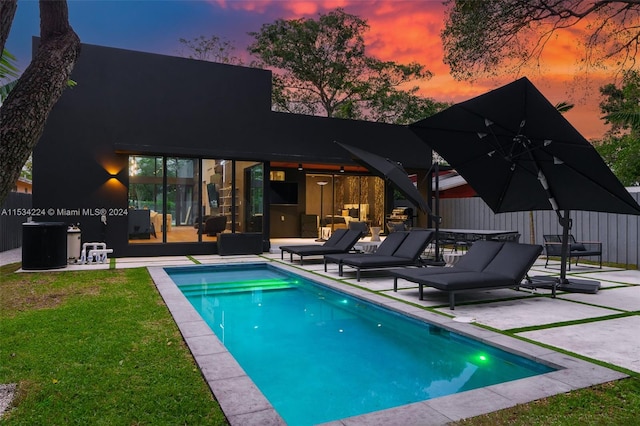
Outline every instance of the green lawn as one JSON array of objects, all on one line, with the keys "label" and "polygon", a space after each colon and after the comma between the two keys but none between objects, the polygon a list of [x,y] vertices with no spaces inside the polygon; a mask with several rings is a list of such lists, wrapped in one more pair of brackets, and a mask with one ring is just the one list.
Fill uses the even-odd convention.
[{"label": "green lawn", "polygon": [[[13,407],[0,423],[26,425],[226,425],[226,420],[204,381],[145,268],[78,272],[61,271],[57,272],[13,273],[19,265],[9,265],[0,269],[0,383],[18,383],[17,397]],[[640,425],[640,375],[634,374],[631,378],[542,400],[457,423],[461,425]]]},{"label": "green lawn", "polygon": [[19,383],[14,407],[2,420],[2,424],[45,425],[85,424],[98,425],[223,425],[228,423],[201,376],[172,319],[145,269],[132,269],[74,272],[12,273],[17,267],[9,265],[0,271],[0,383]]}]

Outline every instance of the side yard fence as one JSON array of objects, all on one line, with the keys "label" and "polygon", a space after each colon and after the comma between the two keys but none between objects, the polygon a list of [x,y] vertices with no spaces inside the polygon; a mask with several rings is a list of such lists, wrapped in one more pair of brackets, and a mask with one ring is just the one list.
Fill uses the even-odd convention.
[{"label": "side yard fence", "polygon": [[[481,198],[473,198],[447,199],[440,200],[440,213],[443,219],[441,228],[492,229],[501,229],[516,230],[521,234],[520,243],[530,243],[543,244],[543,234],[560,234],[562,230],[555,212],[551,211],[519,212],[494,214]],[[608,262],[625,265],[629,268],[640,268],[640,216],[578,211],[571,211],[573,226],[570,232],[580,241],[602,241],[603,257],[603,262]],[[640,203],[640,193],[631,193],[632,197]]]},{"label": "side yard fence", "polygon": [[23,211],[32,208],[32,195],[24,193],[10,192],[0,208],[0,252],[21,247],[22,245],[22,228],[21,224],[27,221],[28,217]]}]

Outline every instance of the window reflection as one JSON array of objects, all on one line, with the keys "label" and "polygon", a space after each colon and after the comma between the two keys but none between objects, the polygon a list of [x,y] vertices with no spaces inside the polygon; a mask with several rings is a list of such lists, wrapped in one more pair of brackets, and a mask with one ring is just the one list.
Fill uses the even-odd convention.
[{"label": "window reflection", "polygon": [[154,221],[158,212],[162,210],[163,202],[163,157],[147,156],[130,156],[129,161],[128,222],[128,237],[131,242],[158,242],[158,236],[162,242],[162,229],[156,229]]},{"label": "window reflection", "polygon": [[151,156],[129,156],[129,185],[128,238],[130,243],[187,242],[198,241],[198,226],[196,221],[199,203],[198,187],[200,179],[199,166],[199,159]]}]

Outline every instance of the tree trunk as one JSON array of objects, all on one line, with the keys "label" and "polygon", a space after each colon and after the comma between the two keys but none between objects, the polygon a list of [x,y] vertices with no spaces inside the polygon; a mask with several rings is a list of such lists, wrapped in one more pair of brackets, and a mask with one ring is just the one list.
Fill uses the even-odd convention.
[{"label": "tree trunk", "polygon": [[40,0],[40,37],[40,45],[31,63],[24,72],[0,109],[0,172],[0,205],[20,175],[20,171],[42,134],[47,117],[65,88],[80,51],[80,40],[69,24],[68,19],[68,10],[66,1],[54,1]]},{"label": "tree trunk", "polygon": [[536,244],[535,227],[534,215],[533,211],[529,211],[530,232],[530,244]]},{"label": "tree trunk", "polygon": [[0,56],[4,49],[5,44],[8,37],[11,26],[17,7],[17,0],[2,0],[0,3]]}]

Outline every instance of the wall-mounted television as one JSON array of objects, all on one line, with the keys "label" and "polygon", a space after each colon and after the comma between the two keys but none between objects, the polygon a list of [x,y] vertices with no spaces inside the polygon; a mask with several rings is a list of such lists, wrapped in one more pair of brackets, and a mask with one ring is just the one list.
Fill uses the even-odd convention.
[{"label": "wall-mounted television", "polygon": [[290,205],[294,205],[298,204],[298,182],[274,181],[270,181],[270,204]]}]

